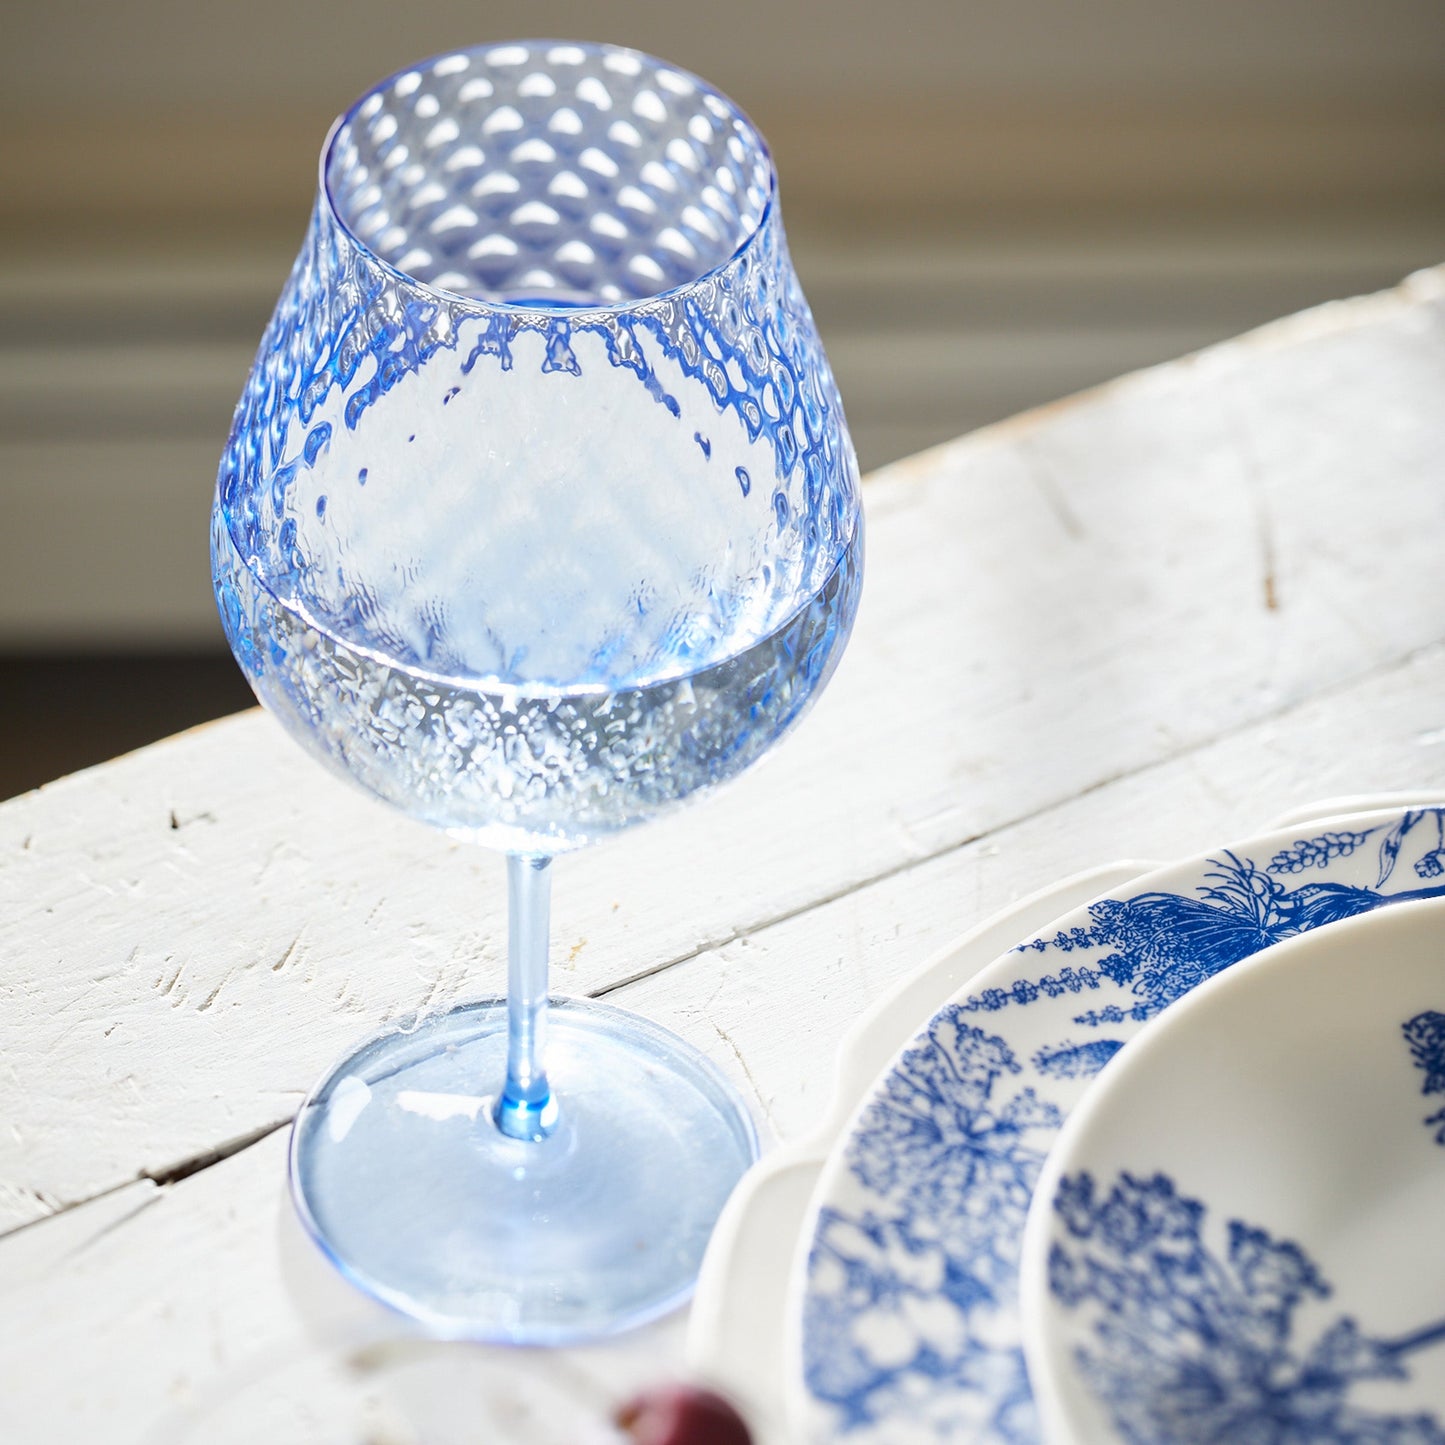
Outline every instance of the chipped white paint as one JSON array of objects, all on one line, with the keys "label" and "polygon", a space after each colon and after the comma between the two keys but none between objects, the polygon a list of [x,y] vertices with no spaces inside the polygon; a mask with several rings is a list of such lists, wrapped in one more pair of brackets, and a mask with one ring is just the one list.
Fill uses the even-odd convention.
[{"label": "chipped white paint", "polygon": [[[604,992],[680,1030],[733,1077],[777,1136],[804,1131],[826,1102],[832,1048],[859,1009],[930,951],[997,906],[1064,873],[1121,854],[1171,856],[1253,828],[1308,795],[1445,785],[1445,579],[1437,560],[1445,509],[1445,279],[1433,272],[1396,292],[1316,313],[914,458],[869,484],[869,576],[855,644],[816,715],[770,764],[707,804],[560,866],[554,918],[558,991]],[[293,1259],[280,1253],[282,1133],[166,1183],[284,1119],[329,1060],[395,1015],[502,986],[502,867],[388,813],[320,773],[260,714],[242,714],[0,806],[0,1230],[0,1429],[4,1441],[134,1440],[162,1410],[300,1330]],[[610,1354],[600,1376],[613,1381],[678,1359],[672,1326]]]}]

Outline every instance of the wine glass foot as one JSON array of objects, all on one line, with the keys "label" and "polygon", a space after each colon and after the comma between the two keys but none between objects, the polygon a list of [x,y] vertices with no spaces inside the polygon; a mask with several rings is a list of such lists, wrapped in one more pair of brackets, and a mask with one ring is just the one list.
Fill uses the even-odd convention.
[{"label": "wine glass foot", "polygon": [[507,1009],[503,999],[468,1003],[368,1043],[332,1070],[303,1105],[291,1138],[291,1186],[302,1222],[339,1269],[361,1289],[445,1337],[529,1344],[554,1344],[593,1337],[643,1323],[682,1303],[690,1295],[711,1230],[733,1186],[757,1156],[756,1132],[741,1100],[714,1065],[683,1040],[641,1017],[589,1000],[557,999],[548,1008],[546,1059],[559,1110],[558,1126],[541,1141],[510,1139],[493,1122],[493,1108],[506,1069]]}]

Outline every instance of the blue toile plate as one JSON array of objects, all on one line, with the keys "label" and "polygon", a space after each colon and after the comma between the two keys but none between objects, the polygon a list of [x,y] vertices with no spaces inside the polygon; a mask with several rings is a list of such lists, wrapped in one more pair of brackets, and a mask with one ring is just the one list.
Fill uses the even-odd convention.
[{"label": "blue toile plate", "polygon": [[1024,1237],[1020,1289],[1029,1371],[1046,1440],[1062,1445],[1203,1445],[1216,1441],[1351,1445],[1445,1445],[1445,898],[1370,913],[1281,944],[1203,986],[1145,1031],[1104,1073],[1062,1131],[1037,1186]]},{"label": "blue toile plate", "polygon": [[819,1179],[809,1240],[794,1287],[790,1414],[793,1438],[903,1445],[964,1441],[987,1445],[1026,1445],[1042,1438],[1022,1350],[1017,1273],[1025,1218],[1042,1165],[1064,1121],[1098,1072],[1149,1021],[1208,978],[1275,943],[1403,899],[1445,896],[1445,808],[1420,807],[1349,816],[1262,837],[1160,870],[1070,914],[979,973],[919,1032],[874,1085]]}]

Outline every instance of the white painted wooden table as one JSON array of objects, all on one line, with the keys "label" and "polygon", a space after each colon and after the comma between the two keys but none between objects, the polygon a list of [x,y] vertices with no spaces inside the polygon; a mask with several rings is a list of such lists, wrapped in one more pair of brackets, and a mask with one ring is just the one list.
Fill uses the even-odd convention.
[{"label": "white painted wooden table", "polygon": [[[1331,305],[895,465],[868,484],[869,558],[863,608],[850,652],[817,712],[771,762],[705,805],[559,866],[553,914],[556,988],[608,998],[659,1019],[708,1052],[748,1095],[766,1136],[797,1136],[822,1112],[835,1042],[860,1009],[938,946],[1016,896],[1115,855],[1166,856],[1207,848],[1313,796],[1445,783],[1445,269],[1379,296]],[[343,1049],[396,1014],[503,986],[504,896],[501,861],[450,843],[331,781],[256,711],[160,743],[0,806],[0,1442],[140,1441],[160,1418],[255,1364],[348,1329],[352,1299],[295,1235],[283,1191],[284,1127],[307,1087]],[[676,1318],[601,1350],[508,1357],[506,1379],[602,1397],[678,1366],[682,1323]]]}]

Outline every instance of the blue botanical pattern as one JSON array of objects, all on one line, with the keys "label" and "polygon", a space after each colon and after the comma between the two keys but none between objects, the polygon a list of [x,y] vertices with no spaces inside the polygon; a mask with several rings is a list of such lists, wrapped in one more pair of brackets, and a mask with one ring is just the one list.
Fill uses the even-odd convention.
[{"label": "blue botanical pattern", "polygon": [[[1424,1095],[1445,1094],[1445,1012],[1425,1011],[1413,1017],[1402,1026],[1403,1032],[1414,1062],[1426,1075],[1421,1091]],[[1438,1144],[1445,1145],[1445,1107],[1423,1120],[1426,1125],[1435,1128],[1434,1138]]]},{"label": "blue botanical pattern", "polygon": [[1433,1415],[1389,1413],[1351,1399],[1366,1381],[1409,1381],[1409,1355],[1445,1341],[1445,1320],[1396,1340],[1370,1336],[1349,1316],[1338,1316],[1324,1328],[1301,1329],[1296,1314],[1303,1302],[1329,1298],[1330,1287],[1304,1249],[1236,1219],[1228,1221],[1222,1251],[1206,1240],[1207,1207],[1178,1193],[1174,1180],[1161,1173],[1146,1179],[1123,1172],[1106,1194],[1085,1172],[1061,1182],[1053,1204],[1064,1227],[1049,1256],[1049,1286],[1057,1300],[1086,1319],[1091,1340],[1074,1353],[1081,1375],[1129,1445],[1175,1445],[1232,1440],[1275,1445],[1445,1445],[1445,1430]]},{"label": "blue botanical pattern", "polygon": [[1406,838],[1417,829],[1433,820],[1436,846],[1423,854],[1413,863],[1416,874],[1423,879],[1438,878],[1445,874],[1445,809],[1432,808],[1406,811],[1395,826],[1387,831],[1380,848],[1380,869],[1379,880],[1381,887],[1393,871]]},{"label": "blue botanical pattern", "polygon": [[1369,830],[1361,832],[1339,830],[1327,832],[1310,839],[1298,840],[1289,848],[1276,852],[1268,866],[1270,873],[1297,873],[1311,867],[1325,869],[1334,858],[1348,856],[1371,836]]},{"label": "blue botanical pattern", "polygon": [[[1027,1005],[1039,997],[1094,991],[1109,982],[1127,987],[1134,1000],[1124,1005],[1114,1003],[1076,1015],[1076,1023],[1094,1026],[1146,1020],[1214,974],[1269,945],[1324,924],[1370,911],[1385,902],[1445,895],[1445,884],[1385,895],[1380,889],[1393,870],[1407,820],[1427,817],[1424,811],[1408,814],[1395,829],[1333,834],[1298,842],[1292,851],[1278,853],[1267,871],[1227,850],[1212,865],[1192,897],[1162,892],[1143,893],[1127,900],[1105,899],[1090,908],[1091,927],[1075,927],[1019,946],[1019,952],[1111,950],[1093,966],[1068,966],[1035,979],[1017,978],[1008,989],[984,989],[964,1005],[972,1010],[994,1012],[1007,1006]],[[1310,857],[1325,868],[1334,857],[1346,857],[1375,831],[1387,831],[1381,850],[1388,857],[1381,883],[1372,889],[1336,881],[1309,882],[1290,888],[1271,874],[1282,857]],[[1432,851],[1415,864],[1422,878],[1436,875],[1421,865],[1435,856]],[[1428,813],[1440,825],[1441,809]]]},{"label": "blue botanical pattern", "polygon": [[1419,855],[1414,864],[1415,873],[1424,880],[1445,874],[1445,808],[1407,809],[1393,826],[1362,831],[1340,830],[1326,832],[1309,839],[1296,840],[1291,847],[1276,852],[1269,865],[1270,873],[1299,873],[1310,867],[1326,869],[1335,858],[1347,857],[1378,832],[1383,834],[1378,853],[1379,870],[1377,885],[1382,887],[1394,871],[1403,843],[1412,832],[1433,822],[1436,847]]},{"label": "blue botanical pattern", "polygon": [[[803,1371],[820,1429],[862,1443],[974,1441],[989,1445],[1030,1445],[1039,1437],[1019,1344],[1017,1270],[1023,1223],[1041,1158],[1093,1075],[1150,1018],[1210,976],[1277,941],[1403,899],[1442,895],[1442,808],[1398,812],[1371,826],[1328,832],[1276,848],[1266,869],[1237,849],[1175,871],[1171,886],[1100,901],[994,963],[979,986],[938,1014],[874,1093],[826,1190],[810,1253],[803,1336]],[[1294,1257],[1260,1235],[1240,1234],[1235,1265],[1257,1280]],[[1406,1033],[1431,1093],[1445,1084],[1435,1015]],[[1398,1431],[1317,1438],[1437,1445],[1407,1422]],[[1040,975],[1030,961],[1055,952],[1071,955],[1067,964]],[[1341,1360],[1355,1347],[1342,1332],[1330,1344]],[[1311,1269],[1300,1263],[1295,1288],[1310,1294]],[[1398,874],[1425,885],[1387,891]],[[1294,1436],[1245,1435],[1241,1441],[1292,1441]],[[1445,1109],[1429,1121],[1445,1130]]]},{"label": "blue botanical pattern", "polygon": [[[808,1383],[815,1396],[837,1406],[849,1428],[887,1419],[901,1374],[945,1375],[987,1405],[984,1414],[970,1422],[978,1440],[1031,1440],[1035,1428],[1021,1351],[1016,1341],[994,1342],[969,1329],[974,1310],[993,1311],[1013,1288],[1017,1262],[1006,1241],[1021,1230],[1049,1136],[1063,1121],[1058,1107],[1041,1101],[1032,1089],[998,1090],[999,1080],[1019,1075],[1022,1067],[1002,1039],[970,1026],[955,1007],[936,1016],[923,1043],[907,1051],[866,1114],[851,1163],[859,1177],[887,1207],[886,1214],[853,1219],[836,1210],[824,1211],[815,1240],[809,1273],[832,1280],[831,1288],[812,1297],[808,1325],[817,1345],[809,1354]],[[869,1328],[853,1331],[847,1321],[866,1316]],[[879,1268],[890,1258],[904,1267]]]},{"label": "blue botanical pattern", "polygon": [[1115,1039],[1100,1039],[1081,1044],[1062,1044],[1037,1050],[1033,1058],[1034,1067],[1042,1074],[1057,1078],[1087,1078],[1098,1072],[1123,1045],[1123,1041]]}]

